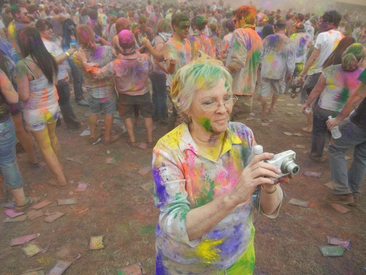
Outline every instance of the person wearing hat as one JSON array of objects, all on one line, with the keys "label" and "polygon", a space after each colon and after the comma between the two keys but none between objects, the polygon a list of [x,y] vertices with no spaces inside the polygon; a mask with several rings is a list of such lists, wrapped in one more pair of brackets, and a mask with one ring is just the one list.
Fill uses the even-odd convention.
[{"label": "person wearing hat", "polygon": [[[290,36],[290,40],[291,40],[295,47],[295,70],[293,75],[293,79],[296,80],[296,79],[302,71],[305,63],[308,50],[312,40],[311,35],[305,32],[305,28],[303,23],[297,23],[294,28],[294,33]],[[292,88],[292,96],[290,97],[294,98],[295,96],[297,85],[296,83],[293,83]]]},{"label": "person wearing hat", "polygon": [[262,105],[262,111],[261,115],[263,119],[267,119],[267,98],[272,90],[273,92],[272,102],[269,110],[270,112],[274,112],[274,108],[280,94],[285,92],[286,82],[290,82],[293,73],[295,68],[295,48],[292,42],[286,35],[286,21],[283,19],[279,19],[274,26],[275,34],[267,36],[264,40],[262,52],[260,60],[261,64],[261,76],[258,92]]},{"label": "person wearing hat", "polygon": [[120,46],[122,51],[118,58],[101,68],[93,67],[95,64],[88,63],[87,57],[82,51],[78,51],[77,57],[83,62],[85,69],[92,74],[95,79],[102,80],[110,80],[114,77],[115,86],[119,96],[117,105],[120,115],[123,119],[129,136],[129,141],[127,141],[127,145],[132,148],[136,147],[140,144],[136,140],[134,133],[133,114],[136,106],[140,113],[144,118],[145,127],[147,132],[147,146],[151,148],[154,146],[152,135],[154,107],[151,100],[148,82],[149,75],[152,71],[153,67],[152,61],[149,55],[136,51],[134,34],[129,30],[122,30],[118,35]]}]

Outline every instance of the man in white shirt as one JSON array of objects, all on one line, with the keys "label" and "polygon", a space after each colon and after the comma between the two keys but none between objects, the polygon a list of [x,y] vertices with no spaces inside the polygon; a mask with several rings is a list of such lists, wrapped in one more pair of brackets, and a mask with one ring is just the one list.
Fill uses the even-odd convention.
[{"label": "man in white shirt", "polygon": [[[324,13],[323,17],[323,21],[320,28],[320,32],[316,40],[315,44],[314,49],[303,70],[299,76],[301,80],[304,80],[305,76],[307,76],[303,89],[308,96],[317,83],[322,71],[322,67],[324,62],[329,56],[337,46],[340,40],[344,37],[342,33],[336,30],[337,29],[342,17],[341,14],[334,10],[331,10]],[[311,113],[307,117],[307,127],[302,129],[307,132],[312,132],[311,119]]]}]

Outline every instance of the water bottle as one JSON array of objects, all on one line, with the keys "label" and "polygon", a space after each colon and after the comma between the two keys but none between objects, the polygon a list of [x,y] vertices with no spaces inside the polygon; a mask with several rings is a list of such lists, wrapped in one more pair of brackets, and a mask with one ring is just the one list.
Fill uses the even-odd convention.
[{"label": "water bottle", "polygon": [[[333,139],[339,139],[342,135],[340,131],[338,126],[334,126],[336,127],[333,127],[331,131],[331,136],[332,134]],[[330,119],[333,117],[329,116],[328,115],[328,119]]]},{"label": "water bottle", "polygon": [[76,49],[77,47],[77,43],[76,39],[71,39],[70,44],[70,48]]},{"label": "water bottle", "polygon": [[311,112],[311,108],[309,107],[307,107],[304,111],[306,115],[309,115]]}]

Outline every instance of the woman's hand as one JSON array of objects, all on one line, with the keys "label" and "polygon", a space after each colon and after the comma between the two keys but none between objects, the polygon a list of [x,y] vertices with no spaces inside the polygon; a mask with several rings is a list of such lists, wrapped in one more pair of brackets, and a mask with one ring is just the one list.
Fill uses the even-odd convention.
[{"label": "woman's hand", "polygon": [[335,118],[331,118],[326,121],[327,126],[330,132],[334,127],[335,127],[339,125],[342,121],[337,117]]},{"label": "woman's hand", "polygon": [[231,192],[231,196],[236,202],[238,204],[242,203],[248,200],[252,194],[258,186],[263,184],[268,185],[272,185],[276,182],[270,178],[274,178],[277,179],[281,172],[274,165],[264,162],[264,160],[271,159],[275,156],[271,153],[264,153],[260,155],[255,156],[251,163],[243,170],[235,187]]}]

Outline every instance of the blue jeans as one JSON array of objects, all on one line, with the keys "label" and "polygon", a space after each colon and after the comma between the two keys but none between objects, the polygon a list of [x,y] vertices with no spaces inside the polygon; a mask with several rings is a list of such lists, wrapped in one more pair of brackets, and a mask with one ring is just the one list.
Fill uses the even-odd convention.
[{"label": "blue jeans", "polygon": [[83,75],[80,69],[77,67],[72,58],[69,58],[68,61],[69,65],[71,69],[71,73],[73,78],[73,88],[75,96],[75,100],[76,102],[80,101],[84,99],[83,94],[82,86],[83,80]]},{"label": "blue jeans", "polygon": [[15,128],[13,122],[10,117],[7,121],[0,123],[0,169],[2,173],[4,178],[4,182],[6,187],[12,189],[17,189],[23,187],[23,182],[18,165],[16,159],[16,151],[15,147],[16,139]]},{"label": "blue jeans", "polygon": [[153,73],[149,76],[152,83],[152,100],[155,107],[155,115],[153,115],[161,120],[165,120],[167,116],[167,106],[166,102],[167,98],[166,77],[166,74],[161,74]]},{"label": "blue jeans", "polygon": [[[328,151],[330,162],[331,174],[331,178],[333,182],[333,193],[337,195],[350,194],[358,193],[366,173],[366,130],[358,127],[348,118],[340,124],[339,128],[342,134],[341,138],[332,141]],[[354,147],[353,161],[348,171],[347,170],[347,162],[345,159],[345,154],[348,149]]]},{"label": "blue jeans", "polygon": [[330,138],[330,133],[328,129],[327,128],[326,121],[328,120],[328,116],[332,116],[333,117],[337,116],[338,112],[323,109],[318,106],[317,104],[314,110],[313,121],[313,128],[311,136],[312,145],[311,148],[311,156],[317,158],[321,158],[323,153],[326,135]]}]

